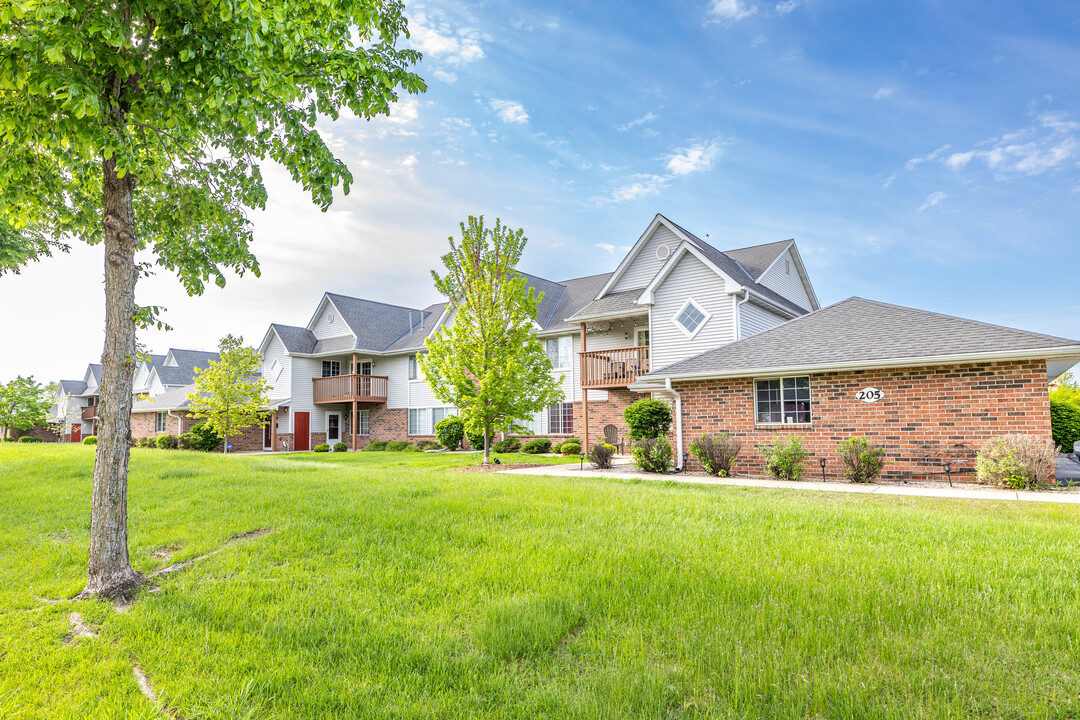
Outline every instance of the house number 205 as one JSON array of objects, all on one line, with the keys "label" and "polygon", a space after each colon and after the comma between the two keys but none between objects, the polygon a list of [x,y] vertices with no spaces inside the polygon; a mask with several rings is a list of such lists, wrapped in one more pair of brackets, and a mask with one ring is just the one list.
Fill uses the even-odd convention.
[{"label": "house number 205", "polygon": [[858,400],[869,403],[875,402],[883,398],[884,394],[881,390],[871,387],[857,391],[855,395]]}]

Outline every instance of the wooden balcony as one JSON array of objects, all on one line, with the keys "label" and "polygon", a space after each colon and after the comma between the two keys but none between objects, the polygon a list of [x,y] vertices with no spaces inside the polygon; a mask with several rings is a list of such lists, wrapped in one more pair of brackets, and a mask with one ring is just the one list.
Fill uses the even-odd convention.
[{"label": "wooden balcony", "polygon": [[97,406],[96,405],[92,406],[86,406],[81,409],[81,420],[94,420],[97,416]]},{"label": "wooden balcony", "polygon": [[601,389],[627,387],[641,375],[649,372],[649,346],[640,346],[609,350],[589,351],[580,353],[582,365],[582,380],[581,384],[582,388]]},{"label": "wooden balcony", "polygon": [[362,375],[340,375],[329,377],[313,378],[313,399],[315,404],[353,402],[351,401],[385,403],[387,399],[388,376]]}]

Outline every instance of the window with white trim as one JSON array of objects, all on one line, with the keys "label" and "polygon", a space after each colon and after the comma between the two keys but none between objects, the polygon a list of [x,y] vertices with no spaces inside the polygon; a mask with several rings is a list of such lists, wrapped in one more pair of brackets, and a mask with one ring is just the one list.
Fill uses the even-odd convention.
[{"label": "window with white trim", "polygon": [[278,380],[281,374],[283,369],[283,365],[279,360],[275,358],[271,364],[269,370],[269,374],[272,381]]},{"label": "window with white trim", "polygon": [[165,433],[167,430],[167,412],[156,412],[156,433]]},{"label": "window with white trim", "polygon": [[417,356],[414,354],[408,356],[408,380],[414,380],[418,379],[418,369]]},{"label": "window with white trim", "polygon": [[755,381],[756,424],[811,424],[811,400],[809,376],[798,376],[797,377],[779,378]]},{"label": "window with white trim", "polygon": [[542,411],[535,414],[530,418],[524,421],[520,421],[520,425],[525,429],[527,435],[537,435],[543,433],[542,427],[543,419],[545,413]]},{"label": "window with white trim", "polygon": [[370,410],[364,409],[357,410],[357,435],[370,435]]},{"label": "window with white trim", "polygon": [[437,423],[447,417],[453,416],[457,414],[456,408],[452,406],[442,407],[432,408],[431,412],[432,416],[432,423],[431,427],[434,428]]},{"label": "window with white trim", "polygon": [[408,435],[431,435],[431,408],[413,408],[408,410]]},{"label": "window with white trim", "polygon": [[693,298],[689,298],[671,320],[688,338],[694,338],[712,315],[696,303]]},{"label": "window with white trim", "polygon": [[549,433],[559,435],[568,435],[574,433],[573,410],[573,403],[565,402],[552,405],[548,408],[548,417]]},{"label": "window with white trim", "polygon": [[573,344],[573,338],[570,336],[555,338],[549,338],[546,342],[546,352],[552,363],[553,369],[567,369],[572,366]]},{"label": "window with white trim", "polygon": [[324,360],[322,363],[322,377],[335,377],[341,375],[341,365],[340,361],[334,361]]}]

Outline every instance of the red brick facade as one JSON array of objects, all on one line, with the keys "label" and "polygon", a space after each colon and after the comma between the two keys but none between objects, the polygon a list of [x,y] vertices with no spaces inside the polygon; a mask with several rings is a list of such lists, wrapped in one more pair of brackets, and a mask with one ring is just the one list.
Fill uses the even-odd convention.
[{"label": "red brick facade", "polygon": [[[180,435],[188,432],[199,420],[192,418],[187,411],[177,411],[166,417],[166,428],[162,434],[157,431],[157,412],[143,412],[131,414],[131,435],[133,442],[146,438],[155,438],[160,434]],[[264,430],[260,427],[246,429],[229,439],[232,446],[232,452],[245,452],[262,451],[264,447]]]},{"label": "red brick facade", "polygon": [[[677,382],[674,387],[682,395],[684,451],[693,439],[705,433],[728,433],[742,440],[742,450],[733,471],[740,474],[764,475],[763,457],[757,445],[774,441],[778,436],[799,435],[812,457],[807,465],[807,478],[820,477],[819,457],[826,457],[826,476],[835,479],[842,476],[836,443],[852,436],[863,436],[886,448],[888,461],[882,473],[883,478],[942,479],[942,459],[949,459],[960,478],[972,478],[974,453],[989,438],[1011,433],[1051,436],[1046,361],[1034,360],[926,367],[819,373],[810,375],[812,422],[808,425],[756,425],[753,378]],[[854,393],[869,386],[882,391],[884,398],[872,404],[857,400]],[[702,469],[691,456],[688,470]]]},{"label": "red brick facade", "polygon": [[[598,392],[592,391],[588,404],[589,426],[589,443],[594,444],[604,438],[603,430],[606,425],[613,424],[618,428],[618,439],[628,444],[626,437],[628,430],[623,414],[626,408],[635,401],[648,396],[625,389],[611,389],[607,391],[607,400],[602,401],[594,399]],[[584,406],[582,402],[574,402],[574,422],[575,436],[584,441]]]}]

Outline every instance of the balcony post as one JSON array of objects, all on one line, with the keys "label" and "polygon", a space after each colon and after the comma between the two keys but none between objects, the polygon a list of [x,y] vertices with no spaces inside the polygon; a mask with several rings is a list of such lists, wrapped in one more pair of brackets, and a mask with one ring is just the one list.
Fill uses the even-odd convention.
[{"label": "balcony post", "polygon": [[359,391],[359,378],[358,355],[354,352],[352,358],[352,373],[353,377],[352,381],[354,384],[352,395],[353,399],[352,404],[352,413],[350,417],[351,443],[351,450],[355,452],[357,448],[357,406],[358,406],[356,398]]},{"label": "balcony post", "polygon": [[580,323],[580,342],[581,346],[580,365],[580,375],[579,384],[582,388],[583,418],[584,433],[583,440],[583,449],[587,454],[589,451],[589,425],[588,402],[588,390],[585,386],[586,376],[586,368],[587,360],[584,354],[587,350],[586,341],[586,323]]}]

